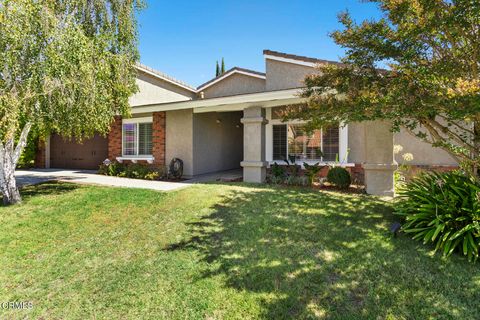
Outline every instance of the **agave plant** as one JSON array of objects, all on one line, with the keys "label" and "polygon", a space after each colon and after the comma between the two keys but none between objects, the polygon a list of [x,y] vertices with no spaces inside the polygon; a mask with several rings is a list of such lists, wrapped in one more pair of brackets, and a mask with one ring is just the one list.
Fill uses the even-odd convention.
[{"label": "agave plant", "polygon": [[471,261],[475,261],[479,258],[480,235],[480,183],[477,178],[469,176],[459,171],[444,173],[424,173],[403,186],[399,191],[400,200],[396,208],[396,213],[404,217],[405,221],[402,227],[403,231],[413,235],[413,239],[422,240],[425,244],[433,242],[436,251],[441,250],[445,256],[449,256],[455,251],[460,251]]}]

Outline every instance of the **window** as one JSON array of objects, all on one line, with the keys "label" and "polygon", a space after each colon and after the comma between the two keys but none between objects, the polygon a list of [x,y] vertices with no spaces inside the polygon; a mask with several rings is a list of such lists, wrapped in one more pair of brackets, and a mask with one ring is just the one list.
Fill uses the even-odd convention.
[{"label": "window", "polygon": [[333,161],[337,160],[337,155],[339,152],[339,126],[329,127],[330,128],[323,129],[323,134],[322,138],[323,144],[323,161]]},{"label": "window", "polygon": [[273,125],[273,160],[281,160],[295,158],[296,160],[305,161],[311,160],[316,161],[335,161],[339,152],[339,127],[331,127],[327,129],[317,130],[307,133],[303,125],[293,124],[281,124],[279,125]]},{"label": "window", "polygon": [[139,143],[138,154],[141,155],[151,155],[152,153],[152,123],[139,123],[138,125],[139,137]]},{"label": "window", "polygon": [[273,159],[275,159],[280,160],[285,159],[287,152],[287,126],[285,125],[273,125]]},{"label": "window", "polygon": [[126,122],[128,123],[123,123],[122,128],[123,149],[122,154],[125,156],[133,156],[152,155],[152,122],[140,122],[136,123],[130,122]]}]

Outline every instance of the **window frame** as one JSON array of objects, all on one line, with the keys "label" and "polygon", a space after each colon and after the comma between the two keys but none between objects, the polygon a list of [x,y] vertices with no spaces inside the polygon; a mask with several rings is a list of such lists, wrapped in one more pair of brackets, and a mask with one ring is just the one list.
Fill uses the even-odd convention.
[{"label": "window frame", "polygon": [[[268,122],[266,126],[265,142],[266,150],[266,160],[268,164],[272,164],[276,162],[278,164],[286,164],[282,161],[277,159],[273,159],[273,125],[302,125],[306,124],[306,121],[298,120],[293,120],[282,122],[281,119],[272,119],[272,107],[269,108],[266,108],[266,118]],[[356,165],[354,163],[350,163],[348,157],[348,124],[340,123],[339,126],[339,153],[338,153],[340,165],[348,167]],[[303,163],[312,164],[318,163],[326,165],[337,163],[336,161],[324,161],[322,156],[322,159],[314,160],[307,159],[303,160],[296,160],[296,163],[303,167]],[[321,129],[321,149],[323,153],[323,129]],[[287,156],[288,154],[288,140],[287,142]],[[287,131],[288,133],[288,126]]]},{"label": "window frame", "polygon": [[[153,139],[153,117],[142,117],[140,118],[139,118],[122,119],[122,132],[121,136],[122,146],[122,158],[128,159],[129,158],[146,158],[153,157],[153,154],[144,155],[140,155],[139,152],[139,136],[140,138],[139,129],[139,124],[144,123],[152,123],[152,141]],[[124,125],[127,124],[135,124],[136,128],[135,154],[136,155],[126,155],[125,153],[124,138]]]}]

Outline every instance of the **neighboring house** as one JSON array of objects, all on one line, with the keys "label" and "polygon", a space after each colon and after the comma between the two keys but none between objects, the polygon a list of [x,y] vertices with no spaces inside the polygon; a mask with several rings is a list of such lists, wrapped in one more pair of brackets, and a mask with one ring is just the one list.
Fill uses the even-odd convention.
[{"label": "neighboring house", "polygon": [[174,157],[182,159],[184,163],[184,173],[186,177],[243,167],[244,182],[264,182],[268,165],[294,155],[300,163],[334,163],[337,159],[359,179],[364,180],[368,193],[390,195],[393,189],[393,171],[403,160],[392,152],[395,143],[404,146],[403,153],[407,152],[415,155],[411,165],[430,168],[449,168],[458,164],[445,152],[426,144],[404,132],[392,134],[387,123],[379,122],[351,123],[323,130],[318,130],[308,135],[303,130],[301,121],[282,122],[280,115],[283,106],[305,103],[298,95],[306,75],[317,72],[315,65],[334,62],[264,50],[266,73],[236,67],[213,79],[195,88],[148,67],[139,64],[137,81],[140,91],[131,97],[132,119],[117,118],[108,137],[97,136],[81,144],[65,141],[57,135],[52,135],[38,154],[39,167],[51,167],[89,169],[96,168],[106,158],[123,162],[144,162],[159,166],[167,164]]}]

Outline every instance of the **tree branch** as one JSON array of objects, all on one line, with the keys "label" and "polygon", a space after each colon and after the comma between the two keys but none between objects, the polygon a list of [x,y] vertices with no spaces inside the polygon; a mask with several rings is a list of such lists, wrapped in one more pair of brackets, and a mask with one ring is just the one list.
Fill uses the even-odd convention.
[{"label": "tree branch", "polygon": [[[439,143],[439,142],[444,140],[442,136],[440,135],[436,129],[426,122],[424,121],[419,122],[428,130],[433,140],[431,144],[433,145]],[[465,159],[469,159],[465,156],[454,152],[451,149],[444,146],[440,147],[456,160],[456,161],[461,162],[459,158]]]},{"label": "tree branch", "polygon": [[460,145],[467,148],[468,150],[472,152],[476,151],[476,148],[463,139],[457,134],[453,132],[447,127],[440,124],[440,123],[435,120],[425,120],[427,121],[437,128],[443,133],[450,137],[451,139],[455,141]]},{"label": "tree branch", "polygon": [[14,166],[15,167],[25,146],[26,146],[27,142],[28,135],[32,126],[32,122],[28,122],[24,127],[22,130],[18,143],[13,154],[12,159]]},{"label": "tree branch", "polygon": [[451,123],[460,129],[468,133],[473,135],[474,133],[474,131],[467,128],[463,126],[462,126],[455,121],[452,120],[440,114],[438,114],[437,117],[439,117],[445,120],[446,122]]}]

